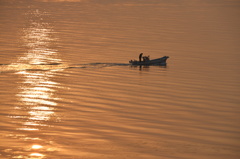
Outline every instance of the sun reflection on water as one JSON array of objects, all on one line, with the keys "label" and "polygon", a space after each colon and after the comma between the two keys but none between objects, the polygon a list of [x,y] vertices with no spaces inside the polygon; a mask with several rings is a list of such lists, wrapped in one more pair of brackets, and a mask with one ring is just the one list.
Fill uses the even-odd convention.
[{"label": "sun reflection on water", "polygon": [[[15,110],[20,113],[10,117],[19,120],[20,126],[16,129],[20,132],[14,136],[20,136],[19,139],[26,143],[26,147],[30,145],[28,144],[34,141],[35,143],[30,149],[26,150],[28,152],[19,152],[23,158],[27,158],[31,159],[38,158],[46,158],[46,154],[44,152],[55,150],[52,145],[49,146],[50,141],[49,141],[44,133],[45,128],[53,127],[52,123],[58,121],[59,118],[55,112],[56,108],[58,105],[57,101],[59,100],[56,96],[57,89],[60,84],[52,80],[57,73],[57,70],[51,70],[45,71],[37,70],[39,71],[29,70],[23,70],[16,73],[21,77],[22,81],[19,85],[19,93],[16,95],[18,99],[19,103],[15,106]],[[23,28],[23,35],[22,39],[24,47],[26,48],[26,52],[23,56],[18,59],[18,64],[29,64],[34,65],[35,69],[39,64],[39,68],[43,64],[60,63],[61,59],[57,58],[58,54],[57,50],[52,48],[53,43],[57,40],[53,35],[53,28],[49,22],[44,22],[44,18],[47,14],[46,12],[42,12],[38,10],[36,10],[26,14],[29,20],[26,28]],[[46,143],[48,146],[44,146]],[[27,154],[24,156],[21,154]]]},{"label": "sun reflection on water", "polygon": [[32,149],[40,149],[44,146],[39,145],[32,145]]},{"label": "sun reflection on water", "polygon": [[[39,159],[44,158],[44,155],[40,153],[32,153],[31,152],[30,157],[34,157],[35,158],[36,157]],[[32,159],[33,159],[33,158],[32,158]]]}]

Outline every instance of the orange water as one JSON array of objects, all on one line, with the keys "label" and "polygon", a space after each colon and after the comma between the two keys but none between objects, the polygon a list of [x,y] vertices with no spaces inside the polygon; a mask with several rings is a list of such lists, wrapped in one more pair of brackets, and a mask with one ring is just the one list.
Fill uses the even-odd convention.
[{"label": "orange water", "polygon": [[[196,0],[190,1],[136,0],[51,0],[27,1],[1,0],[0,5],[0,105],[0,135],[0,158],[49,159],[106,159],[110,158],[123,159],[170,159],[174,158],[183,159],[239,159],[240,135],[240,114],[239,51],[240,23],[239,19],[240,11],[240,4],[238,0],[200,1]],[[141,52],[153,59],[169,55],[167,66],[132,67],[127,63],[131,59],[136,59]]]}]

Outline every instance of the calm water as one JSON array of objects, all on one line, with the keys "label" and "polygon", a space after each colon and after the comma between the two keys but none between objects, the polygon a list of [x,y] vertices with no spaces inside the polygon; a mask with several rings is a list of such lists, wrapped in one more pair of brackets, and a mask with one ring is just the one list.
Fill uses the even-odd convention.
[{"label": "calm water", "polygon": [[[240,63],[240,29],[240,0],[220,0],[216,1],[202,0],[71,0],[38,0],[28,1],[0,0],[0,129],[0,158],[49,159],[164,159],[240,159],[240,71]],[[131,59],[137,59],[140,52],[153,58],[169,56],[167,67],[154,66],[146,67],[132,67],[127,63]]]}]

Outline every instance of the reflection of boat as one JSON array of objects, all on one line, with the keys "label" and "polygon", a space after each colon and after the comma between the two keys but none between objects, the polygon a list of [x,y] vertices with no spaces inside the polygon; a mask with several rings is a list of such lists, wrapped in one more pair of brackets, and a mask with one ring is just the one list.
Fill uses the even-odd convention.
[{"label": "reflection of boat", "polygon": [[167,56],[165,56],[163,57],[151,60],[140,61],[134,60],[129,61],[130,64],[135,65],[166,65],[166,60],[170,57]]}]

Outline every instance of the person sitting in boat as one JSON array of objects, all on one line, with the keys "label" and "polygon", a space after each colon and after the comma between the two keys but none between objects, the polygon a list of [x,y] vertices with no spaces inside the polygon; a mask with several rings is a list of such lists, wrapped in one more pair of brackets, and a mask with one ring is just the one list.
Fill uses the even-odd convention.
[{"label": "person sitting in boat", "polygon": [[143,59],[144,63],[146,61],[148,61],[150,60],[150,56],[144,56]]}]

